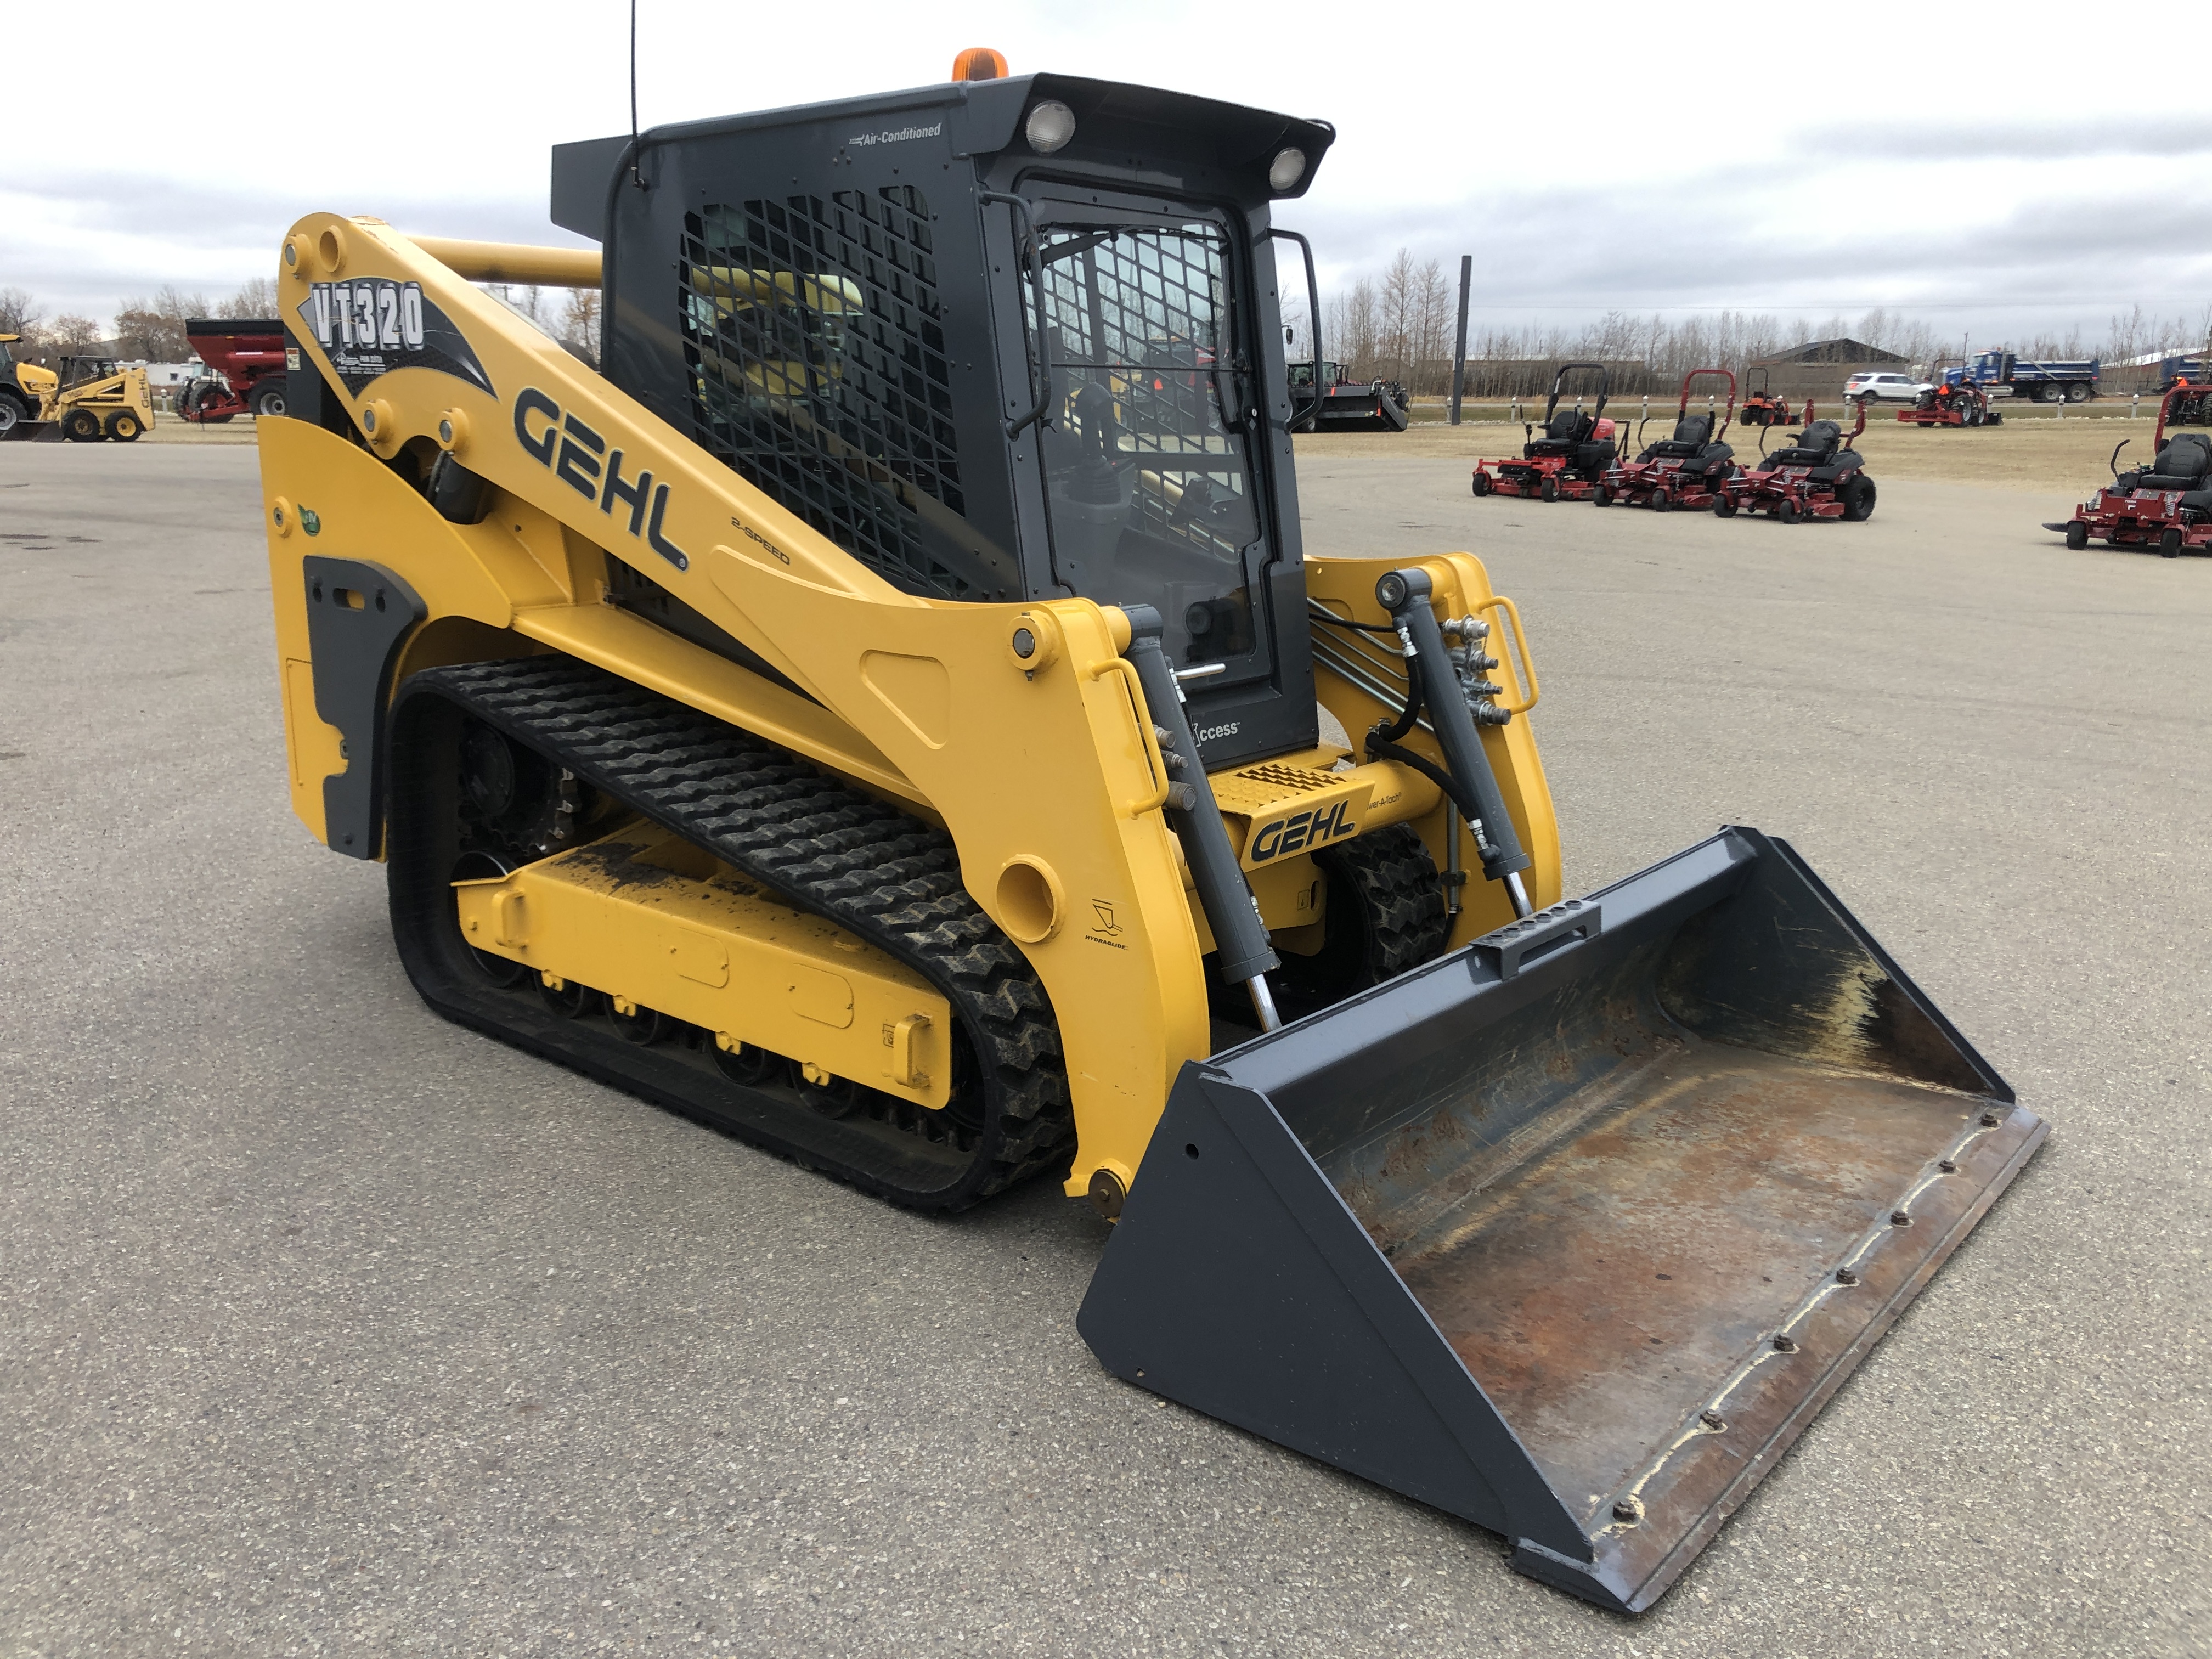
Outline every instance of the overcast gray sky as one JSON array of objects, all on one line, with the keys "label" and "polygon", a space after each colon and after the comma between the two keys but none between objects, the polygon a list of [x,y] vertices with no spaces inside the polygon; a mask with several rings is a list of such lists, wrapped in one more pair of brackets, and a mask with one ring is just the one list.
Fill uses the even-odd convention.
[{"label": "overcast gray sky", "polygon": [[[995,45],[1018,70],[1048,70],[1158,84],[1332,120],[1341,137],[1308,197],[1280,216],[1314,236],[1328,290],[1377,270],[1401,244],[1425,258],[1475,254],[1478,321],[1574,323],[1602,312],[1746,309],[1826,317],[1883,305],[1986,343],[2079,325],[2092,343],[2128,307],[2197,318],[2212,301],[2212,123],[2195,103],[2156,96],[2160,58],[2140,77],[2116,72],[2102,15],[2082,5],[1855,3],[1687,11],[1662,4],[1199,3],[828,3],[768,6],[641,0],[639,96],[645,125],[940,81],[959,46]],[[4,47],[11,105],[0,152],[0,285],[29,289],[49,309],[109,318],[121,298],[171,282],[217,295],[270,270],[284,228],[307,210],[372,213],[421,232],[570,242],[545,220],[549,145],[628,128],[627,0],[396,6],[237,1],[196,8],[109,0],[97,8],[12,5]]]}]

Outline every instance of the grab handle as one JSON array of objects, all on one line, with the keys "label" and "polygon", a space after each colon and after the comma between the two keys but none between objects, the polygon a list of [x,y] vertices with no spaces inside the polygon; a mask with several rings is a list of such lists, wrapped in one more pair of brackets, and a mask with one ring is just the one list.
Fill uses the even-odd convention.
[{"label": "grab handle", "polygon": [[1503,595],[1495,595],[1474,605],[1476,614],[1496,610],[1512,635],[1513,652],[1510,654],[1500,653],[1517,684],[1525,673],[1527,694],[1522,701],[1510,702],[1498,698],[1491,699],[1498,708],[1514,714],[1524,714],[1537,703],[1540,694],[1533,659],[1528,650],[1515,601]]},{"label": "grab handle", "polygon": [[1147,717],[1147,706],[1140,680],[1133,665],[1123,658],[1116,657],[1103,660],[1091,670],[1090,678],[1099,679],[1114,673],[1122,680],[1132,707],[1132,714],[1157,784],[1153,792],[1139,800],[1125,804],[1121,809],[1125,815],[1134,819],[1164,806],[1170,797],[1172,781],[1152,720]]},{"label": "grab handle", "polygon": [[1603,930],[1601,906],[1594,901],[1569,900],[1486,934],[1474,942],[1472,946],[1503,981],[1513,979],[1526,964],[1572,942],[1596,939]]},{"label": "grab handle", "polygon": [[[1028,228],[1028,258],[1036,313],[1036,326],[1032,342],[1024,305],[1023,325],[1025,354],[1034,347],[1035,357],[1031,368],[1031,385],[1034,391],[1041,375],[1042,382],[1036,404],[1020,417],[1002,422],[1005,436],[1011,441],[1031,423],[1045,421],[1054,400],[1054,386],[1046,321],[1047,291],[1039,234],[1033,209],[1027,198],[1007,192],[978,191],[978,201],[1002,203],[1009,207],[1010,226],[1017,212]],[[1019,260],[1023,251],[1019,228],[1015,228],[1015,257]]]}]

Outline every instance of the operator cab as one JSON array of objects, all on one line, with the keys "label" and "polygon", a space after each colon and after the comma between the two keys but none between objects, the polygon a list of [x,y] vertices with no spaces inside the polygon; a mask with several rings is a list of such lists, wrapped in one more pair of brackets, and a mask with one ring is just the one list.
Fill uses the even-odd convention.
[{"label": "operator cab", "polygon": [[[605,246],[607,377],[896,586],[937,599],[1000,602],[1066,596],[1157,608],[1171,663],[1212,671],[1188,686],[1207,768],[1312,747],[1317,742],[1272,205],[1304,193],[1334,135],[1327,125],[1142,87],[1040,74],[987,80],[681,125],[555,149],[553,218]],[[1312,307],[1303,258],[1283,264]],[[666,595],[642,613],[666,617]]]}]

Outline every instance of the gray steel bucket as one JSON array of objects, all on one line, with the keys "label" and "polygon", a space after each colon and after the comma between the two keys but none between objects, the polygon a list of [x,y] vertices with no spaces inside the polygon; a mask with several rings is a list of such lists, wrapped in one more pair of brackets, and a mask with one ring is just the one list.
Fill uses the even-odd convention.
[{"label": "gray steel bucket", "polygon": [[1540,914],[1338,1006],[1183,1070],[1078,1317],[1100,1361],[1126,1380],[1487,1527],[1514,1540],[1516,1567],[1607,1607],[1641,1612],[1672,1583],[2033,1155],[2046,1131],[1785,843],[1735,827],[1607,889]]}]

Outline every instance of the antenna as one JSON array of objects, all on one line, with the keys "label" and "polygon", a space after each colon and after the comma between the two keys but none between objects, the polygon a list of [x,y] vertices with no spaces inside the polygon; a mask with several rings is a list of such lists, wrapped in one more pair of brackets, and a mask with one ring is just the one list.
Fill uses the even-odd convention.
[{"label": "antenna", "polygon": [[630,0],[629,11],[629,64],[630,110],[630,169],[634,185],[641,189],[644,188],[637,163],[638,113],[637,85],[637,0]]}]

